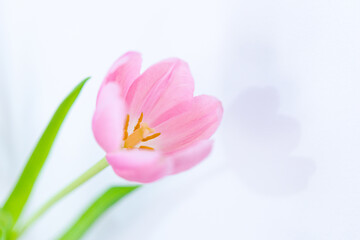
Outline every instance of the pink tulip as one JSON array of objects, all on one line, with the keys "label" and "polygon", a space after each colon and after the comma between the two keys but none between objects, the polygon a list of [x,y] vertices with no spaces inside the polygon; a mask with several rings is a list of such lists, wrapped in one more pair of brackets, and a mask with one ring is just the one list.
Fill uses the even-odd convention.
[{"label": "pink tulip", "polygon": [[204,95],[193,97],[194,83],[187,63],[177,58],[173,58],[162,61],[152,66],[140,75],[141,61],[141,55],[136,52],[128,52],[117,60],[109,71],[99,91],[92,123],[93,132],[97,142],[106,152],[106,159],[117,175],[130,181],[146,183],[155,181],[165,176],[178,173],[192,168],[208,156],[212,148],[212,140],[209,140],[220,124],[223,112],[221,101],[211,96]]}]

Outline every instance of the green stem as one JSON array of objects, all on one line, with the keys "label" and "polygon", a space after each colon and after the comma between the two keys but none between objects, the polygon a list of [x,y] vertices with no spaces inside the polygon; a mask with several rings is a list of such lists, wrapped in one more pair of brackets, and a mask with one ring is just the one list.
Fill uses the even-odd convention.
[{"label": "green stem", "polygon": [[49,200],[31,217],[28,220],[22,227],[18,228],[15,227],[15,229],[17,237],[18,237],[29,227],[40,217],[56,203],[74,190],[106,168],[109,165],[105,157],[98,162],[84,173],[71,183],[55,195]]}]

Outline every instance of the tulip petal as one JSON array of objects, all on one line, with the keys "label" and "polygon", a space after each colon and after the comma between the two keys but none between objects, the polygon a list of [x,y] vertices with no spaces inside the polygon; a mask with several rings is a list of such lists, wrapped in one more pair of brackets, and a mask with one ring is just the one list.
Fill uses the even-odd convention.
[{"label": "tulip petal", "polygon": [[153,120],[166,111],[172,108],[181,102],[189,100],[193,97],[194,87],[194,83],[188,64],[180,59],[172,58],[163,61],[152,66],[136,79],[132,86],[130,88],[126,97],[126,101],[129,107],[130,114],[138,117],[142,111],[144,115],[144,121],[148,123],[151,126]]},{"label": "tulip petal", "polygon": [[192,102],[183,104],[187,107],[181,106],[183,112],[154,127],[156,131],[161,133],[157,145],[158,149],[167,153],[177,151],[188,146],[197,141],[205,140],[211,137],[218,127],[222,118],[223,113],[223,109],[220,101],[214,97],[203,95],[192,98]]},{"label": "tulip petal", "polygon": [[185,171],[193,167],[199,163],[209,155],[212,149],[213,141],[211,140],[203,140],[189,147],[169,155],[170,161],[172,162],[173,168],[172,174],[175,174],[180,172]]},{"label": "tulip petal", "polygon": [[141,54],[137,52],[128,52],[117,59],[110,69],[102,84],[101,88],[105,86],[107,83],[114,82],[118,83],[121,89],[120,95],[125,98],[127,92],[130,87],[136,78],[140,75],[141,65],[142,61]]},{"label": "tulip petal", "polygon": [[120,149],[123,135],[123,128],[126,115],[126,111],[125,104],[120,95],[120,87],[115,83],[107,83],[99,92],[98,101],[92,122],[92,127],[95,138],[99,145],[107,152],[111,152],[116,151]]},{"label": "tulip petal", "polygon": [[155,181],[169,174],[171,170],[170,162],[165,160],[161,153],[156,151],[132,149],[133,150],[124,150],[112,153],[109,153],[105,156],[108,162],[112,167],[117,175],[127,180],[132,181],[143,183],[147,183]]}]

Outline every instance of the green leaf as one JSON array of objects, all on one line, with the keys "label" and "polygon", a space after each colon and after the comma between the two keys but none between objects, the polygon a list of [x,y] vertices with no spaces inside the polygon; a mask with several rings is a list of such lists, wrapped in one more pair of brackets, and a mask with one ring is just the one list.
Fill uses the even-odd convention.
[{"label": "green leaf", "polygon": [[30,195],[37,178],[46,160],[54,141],[61,126],[69,110],[78,96],[85,83],[90,78],[88,77],[77,85],[69,95],[65,98],[56,111],[32,153],[16,185],[4,206],[3,209],[11,215],[13,222],[13,226],[17,221]]},{"label": "green leaf", "polygon": [[0,240],[4,240],[8,239],[9,234],[12,224],[12,219],[10,214],[4,210],[2,209],[0,209]]},{"label": "green leaf", "polygon": [[68,230],[63,236],[58,239],[61,240],[77,240],[82,238],[82,237],[98,218],[102,216],[107,210],[117,202],[140,186],[135,186],[123,187],[113,187],[109,189],[96,200],[81,216]]}]

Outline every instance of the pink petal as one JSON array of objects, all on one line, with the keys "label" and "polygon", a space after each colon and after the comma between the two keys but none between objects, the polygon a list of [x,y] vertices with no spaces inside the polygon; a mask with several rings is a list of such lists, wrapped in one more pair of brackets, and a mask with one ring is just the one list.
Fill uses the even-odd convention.
[{"label": "pink petal", "polygon": [[111,152],[120,149],[123,135],[123,128],[124,122],[126,115],[125,103],[120,96],[120,88],[117,84],[113,83],[107,83],[99,92],[98,101],[92,122],[92,127],[95,138],[99,145],[107,152]]},{"label": "pink petal", "polygon": [[175,174],[180,172],[185,171],[193,167],[199,163],[209,155],[212,149],[213,141],[211,140],[203,140],[189,147],[174,153],[169,156],[172,162],[173,166],[173,170],[172,174]]},{"label": "pink petal", "polygon": [[136,78],[140,75],[141,65],[142,61],[141,54],[136,52],[128,52],[117,59],[110,69],[107,75],[104,80],[100,89],[105,85],[110,82],[116,82],[121,88],[120,94],[124,99],[127,92],[130,87]]},{"label": "pink petal", "polygon": [[155,127],[164,122],[176,116],[192,109],[193,103],[193,98],[186,100],[180,103],[168,110],[159,115],[157,118],[152,119],[151,124],[152,127]]},{"label": "pink petal", "polygon": [[165,152],[171,152],[179,150],[188,146],[197,141],[205,140],[211,137],[218,127],[221,121],[223,113],[223,109],[220,101],[214,97],[204,95],[193,98],[191,103],[180,104],[179,106],[183,112],[154,127],[156,131],[162,133],[158,139],[158,149]]},{"label": "pink petal", "polygon": [[170,162],[165,160],[162,156],[160,152],[155,151],[143,150],[138,150],[135,149],[131,150],[123,150],[113,153],[109,153],[105,156],[108,162],[112,167],[117,175],[127,180],[132,181],[143,183],[147,183],[155,181],[169,174],[171,170]]},{"label": "pink petal", "polygon": [[181,102],[192,99],[194,88],[194,83],[188,64],[181,60],[173,58],[165,60],[152,66],[147,70],[138,78],[135,81],[130,88],[126,97],[126,101],[129,107],[130,115],[139,116],[143,111],[144,115],[144,121],[151,125],[153,120],[155,120],[159,115],[175,106]]}]

